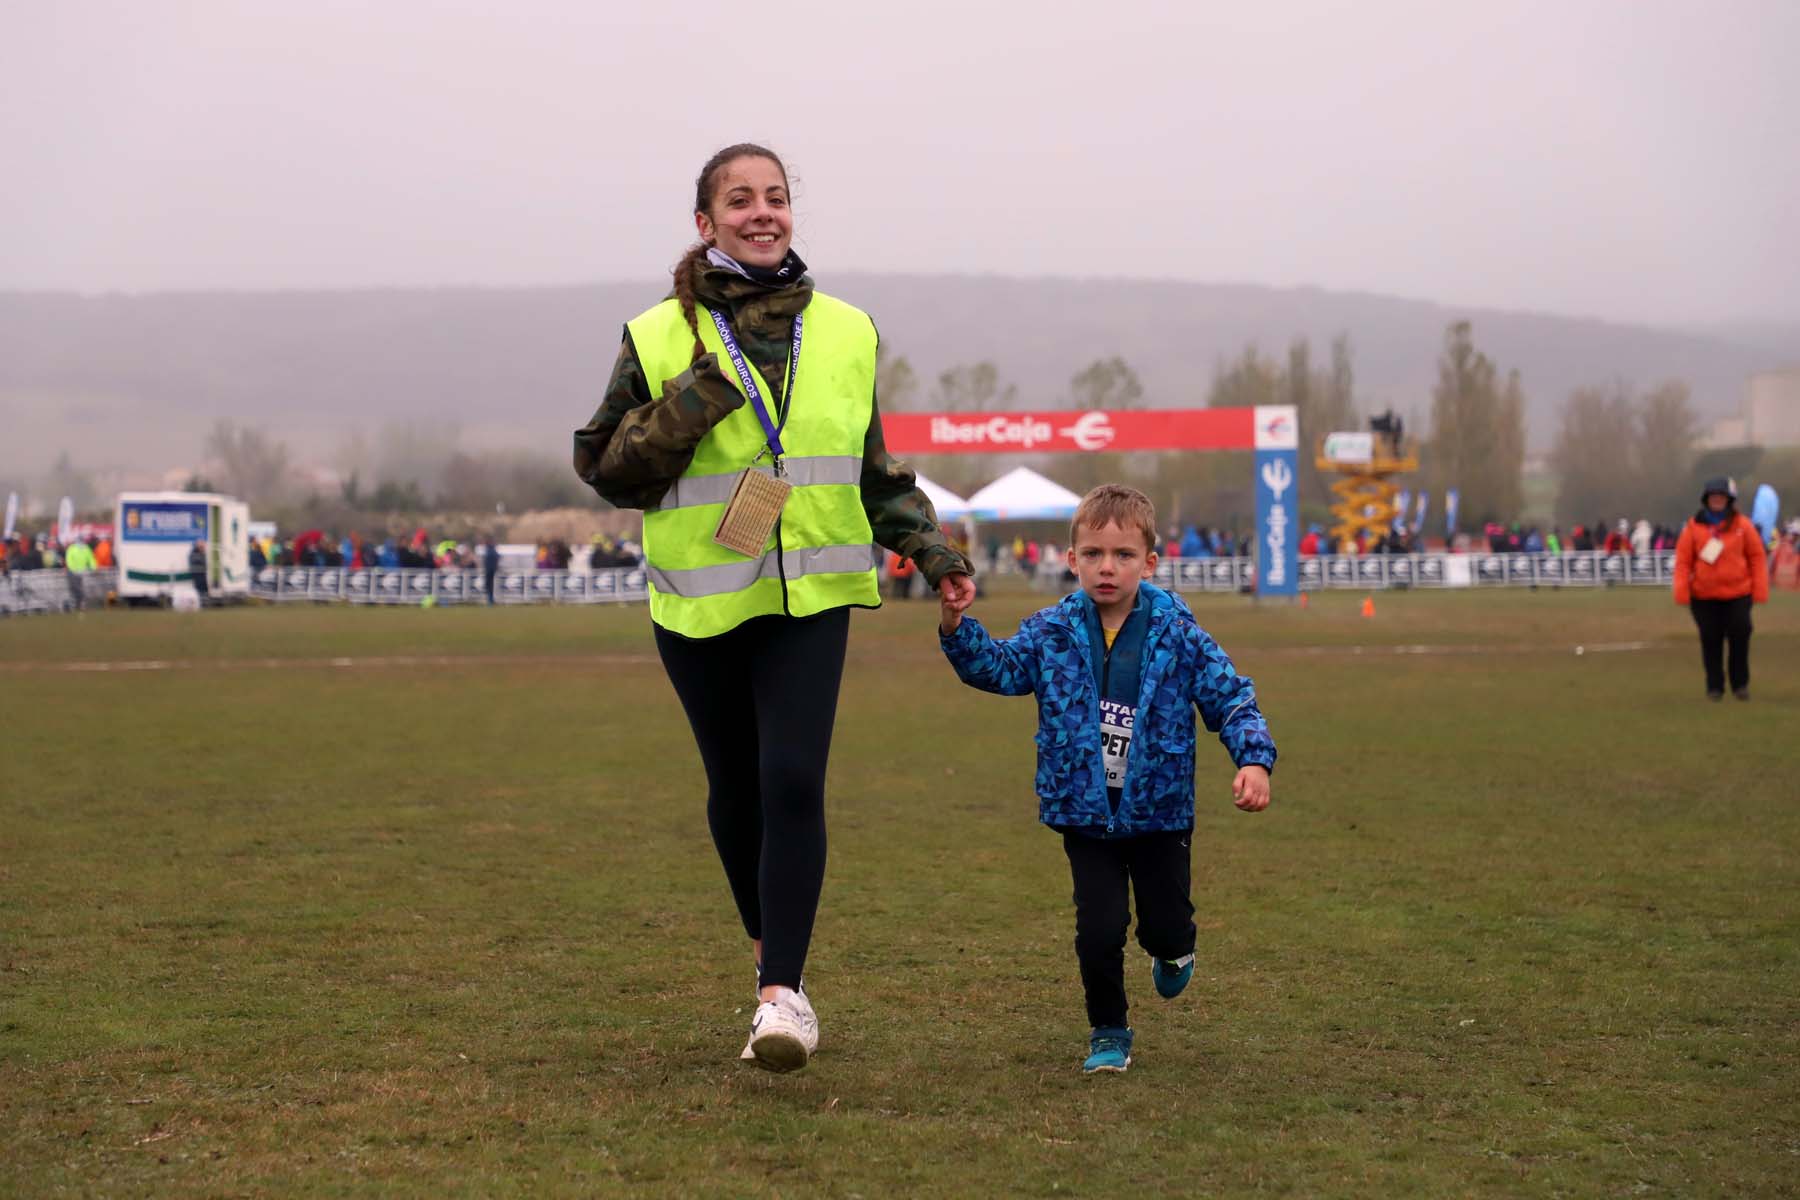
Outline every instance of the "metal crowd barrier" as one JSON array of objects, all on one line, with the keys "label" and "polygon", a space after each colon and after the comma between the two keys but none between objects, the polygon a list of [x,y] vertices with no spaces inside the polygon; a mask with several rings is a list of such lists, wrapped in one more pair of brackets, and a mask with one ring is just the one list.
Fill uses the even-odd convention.
[{"label": "metal crowd barrier", "polygon": [[[485,575],[480,569],[432,569],[311,567],[265,567],[252,574],[251,595],[269,601],[344,602],[355,604],[419,604],[428,599],[437,604],[486,604]],[[646,601],[648,597],[643,567],[588,570],[501,570],[495,575],[495,604],[581,604]]]},{"label": "metal crowd barrier", "polygon": [[1636,555],[1598,552],[1540,553],[1495,553],[1335,556],[1299,559],[1299,586],[1304,590],[1344,588],[1353,589],[1489,587],[1528,587],[1673,586],[1675,552],[1671,550]]},{"label": "metal crowd barrier", "polygon": [[[1298,587],[1304,591],[1339,589],[1384,590],[1397,588],[1671,586],[1674,572],[1674,550],[1635,555],[1598,552],[1422,554],[1301,557],[1298,561]],[[1153,579],[1160,587],[1185,592],[1239,592],[1253,589],[1256,575],[1253,558],[1234,558],[1176,558],[1159,560]],[[1062,563],[1041,564],[1033,584],[1044,591],[1068,590]]]},{"label": "metal crowd barrier", "polygon": [[117,586],[117,568],[105,568],[74,575],[60,568],[46,569],[13,571],[0,576],[0,615],[70,611],[80,608],[95,608],[103,606],[107,596]]},{"label": "metal crowd barrier", "polygon": [[[1575,552],[1560,554],[1448,554],[1327,556],[1299,559],[1298,584],[1302,591],[1338,589],[1384,590],[1393,588],[1671,586],[1675,552],[1661,551],[1642,555]],[[482,570],[299,567],[272,567],[255,571],[249,594],[269,601],[374,604],[485,604],[487,600]],[[641,567],[562,571],[502,570],[495,577],[496,604],[587,604],[647,601],[645,571]],[[61,569],[18,571],[0,577],[0,616],[98,607],[116,586],[117,569],[105,569],[74,576]],[[1243,592],[1255,587],[1253,558],[1161,559],[1153,577],[1160,586],[1183,592]],[[1041,564],[1033,584],[1046,591],[1067,590],[1062,563]]]}]

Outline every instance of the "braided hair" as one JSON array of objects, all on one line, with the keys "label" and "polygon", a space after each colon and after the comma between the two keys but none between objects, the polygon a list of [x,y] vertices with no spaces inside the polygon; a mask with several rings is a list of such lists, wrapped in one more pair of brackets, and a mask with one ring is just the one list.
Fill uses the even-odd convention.
[{"label": "braided hair", "polygon": [[[711,247],[706,241],[698,241],[687,250],[672,269],[674,295],[694,338],[693,360],[697,362],[706,352],[698,328],[695,293],[696,284]],[[786,180],[785,164],[773,151],[754,143],[740,143],[721,149],[706,162],[697,178],[694,212],[710,214],[717,175],[724,166],[741,157],[761,157],[775,164]]]}]

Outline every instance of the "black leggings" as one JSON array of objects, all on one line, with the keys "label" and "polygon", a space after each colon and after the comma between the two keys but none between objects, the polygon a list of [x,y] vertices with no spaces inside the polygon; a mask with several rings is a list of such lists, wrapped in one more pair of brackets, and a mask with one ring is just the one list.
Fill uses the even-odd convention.
[{"label": "black leggings", "polygon": [[1191,830],[1149,833],[1121,839],[1096,839],[1071,830],[1063,832],[1064,846],[1071,865],[1076,913],[1076,950],[1090,1025],[1095,1028],[1126,1026],[1128,1006],[1125,990],[1123,954],[1130,917],[1128,887],[1136,893],[1138,943],[1146,952],[1161,959],[1177,959],[1194,952],[1197,937],[1191,898]]},{"label": "black leggings", "polygon": [[847,641],[849,609],[835,609],[811,618],[760,616],[716,637],[694,641],[655,627],[656,645],[693,730],[708,779],[708,822],[747,935],[762,940],[762,985],[799,987],[822,885],[827,854],[823,788]]},{"label": "black leggings", "polygon": [[1706,686],[1709,693],[1721,693],[1724,689],[1727,671],[1721,665],[1721,657],[1727,657],[1730,686],[1734,691],[1747,689],[1749,681],[1749,643],[1752,631],[1752,596],[1746,595],[1730,600],[1691,599],[1690,609],[1699,630]]}]

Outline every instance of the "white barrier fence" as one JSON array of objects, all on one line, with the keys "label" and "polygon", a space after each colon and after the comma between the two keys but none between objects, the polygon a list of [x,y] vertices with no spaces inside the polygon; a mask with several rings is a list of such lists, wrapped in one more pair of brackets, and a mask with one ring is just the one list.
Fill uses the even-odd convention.
[{"label": "white barrier fence", "polygon": [[1364,589],[1402,587],[1522,587],[1673,586],[1675,551],[1668,550],[1637,554],[1591,552],[1547,553],[1491,553],[1337,556],[1300,560],[1299,582],[1302,589],[1337,588]]},{"label": "white barrier fence", "polygon": [[[430,569],[313,567],[267,567],[253,574],[251,596],[273,601],[347,602],[357,604],[419,604],[429,598],[436,604],[486,604],[488,599],[484,572],[478,569]],[[581,604],[646,601],[648,597],[643,567],[588,570],[501,570],[495,575],[493,600],[497,604]]]},{"label": "white barrier fence", "polygon": [[116,567],[75,574],[60,569],[13,571],[0,576],[0,615],[69,611],[84,607],[100,607],[117,585]]},{"label": "white barrier fence", "polygon": [[[1299,559],[1300,590],[1387,590],[1392,588],[1670,586],[1673,579],[1673,550],[1640,555],[1581,552],[1558,554],[1441,554],[1334,556]],[[250,591],[252,597],[279,602],[343,602],[362,604],[484,604],[487,600],[484,572],[477,570],[299,567],[270,567],[255,572]],[[640,567],[591,570],[502,570],[495,575],[494,603],[506,605],[641,602],[647,600],[645,571]],[[0,614],[61,611],[101,605],[116,585],[116,569],[73,575],[61,570],[19,571],[0,578]],[[1244,592],[1254,587],[1255,567],[1251,558],[1162,559],[1153,578],[1161,586],[1182,592]],[[1066,590],[1062,564],[1045,564],[1039,570],[1034,583],[1043,590]]]},{"label": "white barrier fence", "polygon": [[[1299,559],[1297,584],[1302,591],[1339,589],[1382,590],[1398,588],[1667,586],[1672,586],[1675,554],[1669,549],[1640,555],[1596,552],[1544,553],[1495,553],[1329,556]],[[1223,592],[1248,591],[1254,587],[1255,569],[1253,558],[1175,558],[1161,560],[1152,579],[1160,586],[1178,591]],[[1062,564],[1041,566],[1035,581],[1039,587],[1054,591],[1067,584]]]}]

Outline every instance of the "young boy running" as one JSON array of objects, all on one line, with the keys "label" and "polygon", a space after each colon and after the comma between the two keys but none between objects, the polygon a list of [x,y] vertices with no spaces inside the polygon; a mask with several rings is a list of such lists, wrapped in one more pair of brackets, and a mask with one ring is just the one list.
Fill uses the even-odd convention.
[{"label": "young boy running", "polygon": [[1157,562],[1155,510],[1145,494],[1123,485],[1101,485],[1084,497],[1073,518],[1067,562],[1081,589],[1027,618],[1016,636],[996,642],[961,606],[944,601],[940,625],[941,647],[960,678],[972,686],[1002,695],[1035,694],[1040,709],[1036,783],[1042,823],[1062,833],[1074,883],[1077,952],[1091,1033],[1084,1072],[1122,1072],[1130,1066],[1133,1033],[1127,1022],[1123,953],[1129,920],[1128,887],[1137,893],[1137,942],[1150,955],[1152,983],[1163,998],[1177,997],[1192,976],[1196,933],[1190,896],[1190,843],[1194,823],[1195,707],[1238,766],[1231,793],[1238,808],[1254,813],[1267,807],[1276,751],[1249,678],[1240,675],[1180,597],[1148,583]]}]

